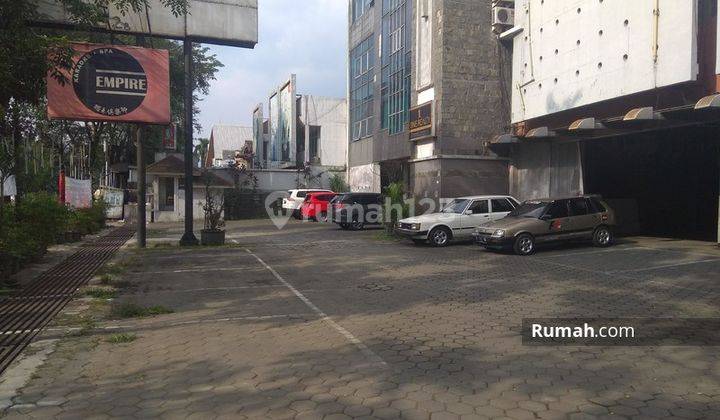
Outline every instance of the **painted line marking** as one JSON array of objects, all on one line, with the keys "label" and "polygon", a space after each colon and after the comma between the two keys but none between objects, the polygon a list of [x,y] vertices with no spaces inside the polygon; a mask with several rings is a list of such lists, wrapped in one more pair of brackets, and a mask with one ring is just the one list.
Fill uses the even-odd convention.
[{"label": "painted line marking", "polygon": [[611,274],[620,273],[631,273],[649,271],[660,269],[669,268],[679,267],[691,265],[707,263],[716,262],[720,262],[720,259],[710,259],[708,260],[694,261],[672,264],[650,267],[636,269],[615,271],[611,272]]},{"label": "painted line marking", "polygon": [[351,333],[331,319],[328,315],[321,310],[276,271],[262,260],[261,258],[248,249],[246,249],[247,253],[251,255],[262,265],[269,271],[284,285],[290,290],[324,322],[330,326],[354,345],[369,359],[375,364],[387,366],[386,362],[384,361],[368,347]]},{"label": "painted line marking", "polygon": [[188,289],[172,290],[150,290],[144,291],[145,294],[158,293],[190,293],[194,292],[217,291],[225,291],[242,290],[265,289],[281,288],[281,285],[259,285],[255,286],[245,286],[229,287],[207,288]]},{"label": "painted line marking", "polygon": [[568,253],[554,254],[548,254],[547,256],[548,258],[563,257],[570,257],[578,255],[585,255],[600,254],[616,252],[624,251],[637,250],[644,249],[641,247],[632,247],[624,248],[618,247],[614,247],[610,249],[600,250]]},{"label": "painted line marking", "polygon": [[235,271],[257,271],[258,269],[254,268],[236,267],[231,268],[206,268],[188,269],[166,270],[152,271],[144,272],[140,272],[137,274],[163,274],[186,273],[193,273],[212,272]]}]

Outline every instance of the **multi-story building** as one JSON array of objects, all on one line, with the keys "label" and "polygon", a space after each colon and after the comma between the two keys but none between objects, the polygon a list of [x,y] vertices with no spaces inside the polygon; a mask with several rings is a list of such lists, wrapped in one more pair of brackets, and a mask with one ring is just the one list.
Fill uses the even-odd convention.
[{"label": "multi-story building", "polygon": [[349,0],[349,148],[348,157],[350,186],[357,191],[378,191],[390,182],[400,181],[406,184],[408,192],[418,198],[440,199],[472,194],[508,193],[508,160],[498,157],[488,147],[489,142],[508,125],[510,101],[503,96],[503,59],[488,20],[491,8],[490,1],[466,0]]},{"label": "multi-story building", "polygon": [[497,45],[512,52],[512,131],[491,147],[511,158],[510,173],[511,193],[521,199],[585,193],[603,195],[619,212],[623,229],[645,234],[685,238],[717,239],[718,230],[718,197],[720,189],[720,66],[717,0],[628,1],[566,0],[518,0],[514,2],[498,2],[494,17],[514,16],[514,23],[501,28]]},{"label": "multi-story building", "polygon": [[297,94],[296,76],[292,75],[270,94],[268,100],[267,119],[264,118],[265,112],[261,103],[253,111],[253,143],[257,149],[256,164],[263,168],[275,168],[294,169],[304,165],[334,167],[345,167],[347,160],[347,100],[343,98],[334,98]]}]

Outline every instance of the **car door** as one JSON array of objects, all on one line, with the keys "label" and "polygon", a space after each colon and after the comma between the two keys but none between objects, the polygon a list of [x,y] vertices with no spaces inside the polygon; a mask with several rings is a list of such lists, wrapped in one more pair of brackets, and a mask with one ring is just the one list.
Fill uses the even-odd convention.
[{"label": "car door", "polygon": [[553,241],[566,239],[568,234],[571,230],[571,221],[569,215],[568,200],[557,200],[551,203],[542,219],[547,222],[547,233],[542,235],[538,235],[537,240],[541,242],[548,241]]},{"label": "car door", "polygon": [[589,201],[585,198],[576,198],[569,200],[570,230],[569,235],[578,238],[591,238],[593,231],[599,220],[599,215],[593,212],[590,208]]},{"label": "car door", "polygon": [[489,199],[478,199],[473,201],[465,212],[461,214],[461,227],[458,232],[463,236],[470,237],[475,229],[479,226],[483,225],[492,221],[489,203]]},{"label": "car door", "polygon": [[510,212],[514,210],[514,205],[506,198],[497,198],[495,199],[491,199],[491,208],[490,219],[493,221],[501,219],[507,216]]}]

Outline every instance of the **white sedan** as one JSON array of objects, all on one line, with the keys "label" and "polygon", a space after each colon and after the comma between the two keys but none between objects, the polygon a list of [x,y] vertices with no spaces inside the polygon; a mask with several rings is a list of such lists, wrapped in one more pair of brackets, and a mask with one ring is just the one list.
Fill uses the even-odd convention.
[{"label": "white sedan", "polygon": [[440,212],[418,216],[400,220],[396,227],[396,232],[411,239],[417,243],[428,242],[434,246],[440,247],[445,246],[452,240],[471,240],[474,229],[480,226],[505,217],[519,205],[519,201],[510,196],[476,196],[456,198]]}]

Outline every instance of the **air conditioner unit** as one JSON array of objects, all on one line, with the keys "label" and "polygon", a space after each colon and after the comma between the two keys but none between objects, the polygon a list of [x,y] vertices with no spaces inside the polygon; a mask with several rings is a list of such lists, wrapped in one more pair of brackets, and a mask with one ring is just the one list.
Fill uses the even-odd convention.
[{"label": "air conditioner unit", "polygon": [[498,25],[507,26],[514,26],[514,9],[505,7],[494,7],[492,10],[492,25],[494,26]]}]

